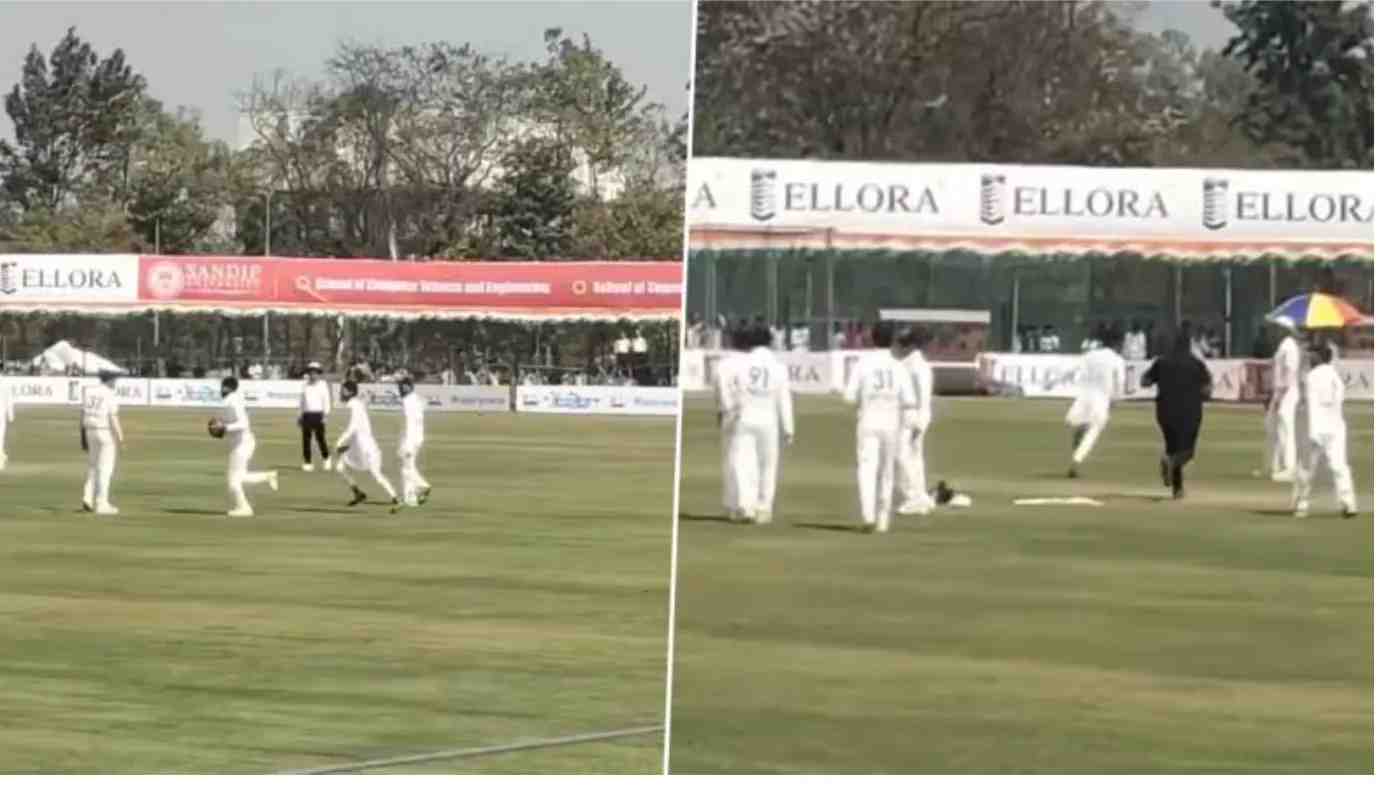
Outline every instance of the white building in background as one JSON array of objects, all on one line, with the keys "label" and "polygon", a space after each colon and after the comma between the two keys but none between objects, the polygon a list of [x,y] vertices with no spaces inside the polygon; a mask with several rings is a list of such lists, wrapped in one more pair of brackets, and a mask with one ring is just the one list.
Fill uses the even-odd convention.
[{"label": "white building in background", "polygon": [[[591,195],[596,182],[597,193],[603,201],[615,200],[625,191],[626,179],[623,173],[615,170],[595,171],[585,152],[576,148],[573,153],[575,167],[571,174],[580,196]],[[234,149],[237,153],[251,147],[260,139],[252,114],[240,113]],[[485,175],[475,186],[490,187],[500,179],[503,173],[499,161],[508,149],[508,145],[496,145],[488,152],[489,166]],[[538,124],[514,121],[509,132],[509,143],[542,135],[553,135],[553,129],[541,128]],[[294,132],[307,117],[303,114],[288,115],[288,122]]]}]

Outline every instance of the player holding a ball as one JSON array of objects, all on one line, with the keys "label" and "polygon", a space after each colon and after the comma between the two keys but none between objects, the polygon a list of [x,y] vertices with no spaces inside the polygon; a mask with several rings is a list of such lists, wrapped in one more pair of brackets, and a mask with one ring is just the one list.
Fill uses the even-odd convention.
[{"label": "player holding a ball", "polygon": [[262,472],[250,472],[248,467],[256,447],[256,441],[252,432],[245,401],[239,390],[239,381],[233,376],[222,379],[221,390],[224,409],[220,418],[213,419],[208,426],[209,433],[215,438],[228,438],[230,445],[227,479],[231,508],[227,514],[232,517],[249,517],[254,513],[244,492],[244,485],[268,484],[273,491],[278,490],[278,475],[276,471]]}]

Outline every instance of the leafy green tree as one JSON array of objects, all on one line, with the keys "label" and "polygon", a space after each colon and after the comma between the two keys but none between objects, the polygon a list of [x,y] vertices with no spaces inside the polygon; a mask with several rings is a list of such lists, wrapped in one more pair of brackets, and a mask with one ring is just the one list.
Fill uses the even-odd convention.
[{"label": "leafy green tree", "polygon": [[532,137],[516,143],[502,159],[502,171],[495,189],[492,206],[490,250],[498,259],[555,260],[568,258],[572,251],[574,235],[575,184],[572,175],[574,163],[568,150],[557,142],[541,137]]},{"label": "leafy green tree", "polygon": [[1281,143],[1296,152],[1291,161],[1300,166],[1371,169],[1373,165],[1373,7],[1371,2],[1245,2],[1216,4],[1241,31],[1229,43],[1224,54],[1239,59],[1256,81],[1237,119],[1254,141]]},{"label": "leafy green tree", "polygon": [[97,186],[119,199],[127,185],[131,149],[138,133],[138,122],[146,81],[126,63],[121,49],[102,59],[71,27],[45,60],[35,44],[26,56],[20,80],[5,98],[5,110],[15,125],[15,143],[0,140],[0,175],[6,195],[23,208],[59,209],[84,189]]}]

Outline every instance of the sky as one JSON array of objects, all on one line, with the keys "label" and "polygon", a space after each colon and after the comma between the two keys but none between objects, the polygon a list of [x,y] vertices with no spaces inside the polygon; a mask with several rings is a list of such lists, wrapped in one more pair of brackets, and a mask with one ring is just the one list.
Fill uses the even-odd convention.
[{"label": "sky", "polygon": [[[675,121],[687,109],[692,9],[690,0],[643,0],[639,2],[293,2],[60,2],[0,2],[0,93],[7,94],[20,77],[23,59],[33,43],[46,55],[71,25],[103,57],[117,48],[124,50],[127,62],[147,79],[151,95],[171,110],[181,105],[199,110],[208,135],[233,144],[238,131],[237,93],[250,87],[256,74],[266,76],[280,68],[294,75],[317,79],[340,40],[396,46],[439,40],[469,44],[488,54],[519,61],[544,61],[543,30],[558,26],[574,38],[586,33],[631,83],[647,86],[647,99],[666,105]],[[13,128],[8,117],[0,113],[0,136],[13,140]]]},{"label": "sky", "polygon": [[[120,47],[128,62],[148,79],[151,94],[171,110],[183,105],[200,111],[208,135],[235,144],[239,128],[236,93],[250,87],[256,74],[266,76],[279,69],[308,78],[320,77],[324,63],[342,39],[393,46],[439,40],[470,43],[483,52],[531,62],[544,58],[543,30],[561,26],[569,35],[587,33],[632,82],[647,86],[649,99],[666,105],[675,120],[687,109],[692,8],[690,0],[543,2],[197,2],[0,2],[0,92],[7,93],[18,79],[25,54],[34,42],[46,54],[70,25],[103,56]],[[1222,47],[1233,27],[1207,0],[1158,0],[1141,4],[1134,23],[1153,33],[1173,27],[1189,34],[1200,47]],[[9,118],[0,113],[0,137],[14,138]]]}]

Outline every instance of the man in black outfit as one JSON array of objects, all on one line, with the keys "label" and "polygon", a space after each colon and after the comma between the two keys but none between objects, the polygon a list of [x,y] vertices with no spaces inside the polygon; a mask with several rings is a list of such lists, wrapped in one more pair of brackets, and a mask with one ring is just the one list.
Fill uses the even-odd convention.
[{"label": "man in black outfit", "polygon": [[1175,500],[1184,497],[1183,468],[1193,457],[1203,415],[1203,403],[1212,395],[1212,380],[1206,365],[1191,353],[1191,332],[1184,327],[1176,336],[1172,351],[1155,360],[1140,380],[1143,387],[1156,385],[1156,418],[1164,439],[1165,448],[1160,467],[1163,485],[1170,486]]}]

